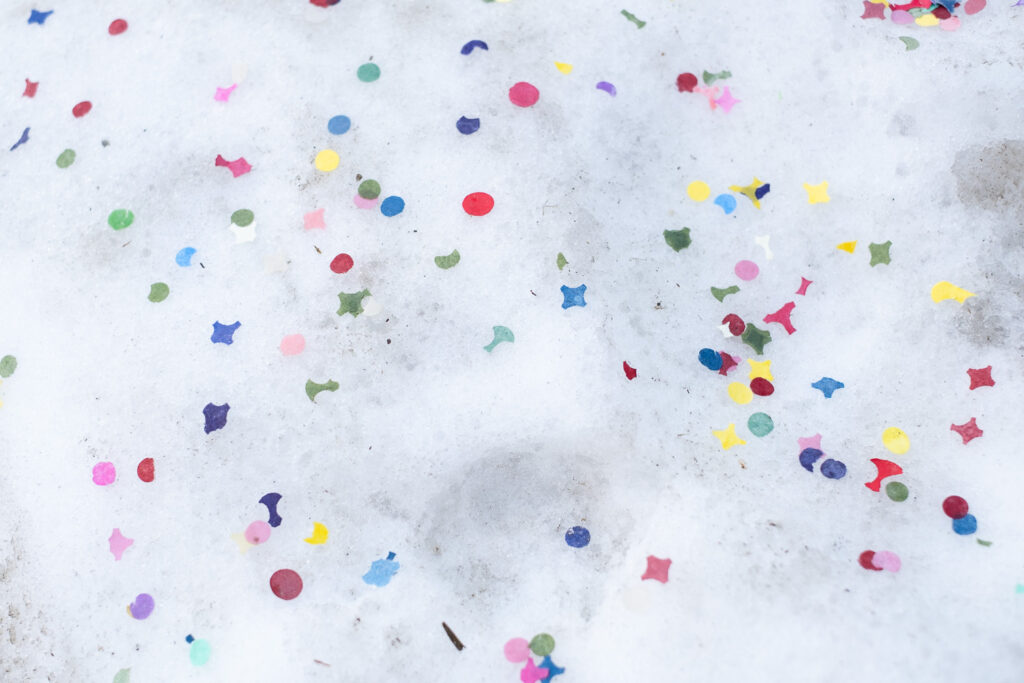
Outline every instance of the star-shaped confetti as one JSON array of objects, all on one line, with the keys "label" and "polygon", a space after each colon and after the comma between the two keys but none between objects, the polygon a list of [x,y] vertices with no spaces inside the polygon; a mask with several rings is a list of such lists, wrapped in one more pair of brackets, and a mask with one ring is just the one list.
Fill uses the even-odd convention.
[{"label": "star-shaped confetti", "polygon": [[339,316],[346,314],[350,314],[354,317],[358,317],[363,311],[362,302],[364,298],[370,295],[369,289],[364,289],[358,292],[350,293],[341,292],[338,295],[340,302],[340,306],[337,312]]},{"label": "star-shaped confetti", "polygon": [[764,346],[772,340],[770,332],[766,330],[761,330],[751,323],[748,323],[745,328],[741,336],[742,341],[752,348],[759,355],[763,354]]},{"label": "star-shaped confetti", "polygon": [[869,0],[863,0],[864,12],[860,18],[865,19],[870,19],[872,18],[885,20],[884,5],[874,3]]},{"label": "star-shaped confetti", "polygon": [[217,87],[214,99],[221,102],[227,102],[230,96],[237,86],[237,84],[233,84],[227,88]]},{"label": "star-shaped confetti", "polygon": [[584,295],[587,288],[586,284],[582,284],[575,288],[571,288],[564,285],[560,287],[563,295],[562,309],[567,309],[574,306],[585,307],[587,302],[584,299]]},{"label": "star-shaped confetti", "polygon": [[228,161],[218,154],[215,160],[215,166],[228,168],[236,178],[247,173],[251,170],[252,166],[246,161],[244,157],[240,157],[233,161]]},{"label": "star-shaped confetti", "polygon": [[970,441],[983,435],[983,431],[978,426],[976,422],[976,418],[972,417],[969,421],[961,425],[951,425],[950,429],[958,433],[961,437],[964,444],[970,443]]},{"label": "star-shaped confetti", "polygon": [[967,372],[970,378],[970,390],[986,386],[994,386],[995,383],[991,376],[992,365],[979,369],[968,369]]},{"label": "star-shaped confetti", "polygon": [[217,405],[210,403],[204,407],[203,412],[205,420],[204,431],[208,434],[214,431],[222,429],[226,424],[228,411],[230,410],[230,405],[226,403],[222,405]]},{"label": "star-shaped confetti", "polygon": [[549,673],[548,669],[544,668],[538,668],[534,663],[532,657],[527,657],[526,663],[520,674],[521,683],[536,683],[547,677]]},{"label": "star-shaped confetti", "polygon": [[768,186],[755,176],[751,184],[746,186],[739,186],[737,185],[729,186],[729,190],[740,193],[745,196],[753,203],[754,207],[760,209],[760,199],[764,193],[758,194],[760,188]]},{"label": "star-shaped confetti", "polygon": [[53,14],[53,10],[42,12],[32,9],[27,23],[30,24],[36,23],[37,24],[43,25],[48,17]]},{"label": "star-shaped confetti", "polygon": [[812,387],[821,391],[825,398],[831,398],[834,392],[837,390],[845,387],[844,383],[841,382],[829,377],[822,377],[821,379],[811,384]]},{"label": "star-shaped confetti", "polygon": [[325,224],[324,217],[325,209],[321,208],[304,214],[304,230],[319,229],[325,229],[326,225]]},{"label": "star-shaped confetti", "polygon": [[540,665],[542,669],[547,669],[549,673],[546,677],[542,679],[542,683],[550,683],[553,677],[564,673],[565,669],[555,665],[551,659],[550,655],[546,655]]},{"label": "star-shaped confetti", "polygon": [[805,278],[801,277],[801,286],[796,292],[797,295],[805,296],[808,286],[814,282]]},{"label": "star-shaped confetti", "polygon": [[668,573],[672,560],[670,559],[662,559],[651,555],[647,557],[647,566],[645,571],[641,578],[642,580],[653,579],[666,584],[668,580]]},{"label": "star-shaped confetti", "polygon": [[114,528],[108,540],[109,544],[109,551],[114,555],[115,561],[119,561],[126,549],[133,544],[133,540],[122,535],[119,528]]},{"label": "star-shaped confetti", "polygon": [[748,359],[747,361],[750,366],[749,379],[762,378],[766,379],[770,381],[774,379],[770,368],[771,364],[771,360],[757,361],[753,359]]},{"label": "star-shaped confetti", "polygon": [[824,181],[816,185],[812,185],[807,183],[803,183],[803,187],[808,195],[808,200],[809,204],[826,203],[830,202],[830,198],[827,192],[829,182]]},{"label": "star-shaped confetti", "polygon": [[777,323],[782,325],[787,333],[791,335],[796,331],[791,322],[790,316],[795,306],[795,302],[788,302],[775,312],[765,316],[762,320],[766,323]]},{"label": "star-shaped confetti", "polygon": [[874,266],[878,264],[889,264],[891,261],[889,251],[892,244],[891,240],[881,244],[873,243],[869,244],[869,248],[871,255],[870,265]]},{"label": "star-shaped confetti", "polygon": [[39,82],[33,82],[26,78],[25,79],[26,86],[22,94],[26,97],[33,98],[36,94]]},{"label": "star-shaped confetti", "polygon": [[724,87],[722,96],[716,99],[715,103],[727,113],[729,113],[734,105],[741,102],[733,97],[728,86]]},{"label": "star-shaped confetti", "polygon": [[723,450],[728,450],[734,446],[747,444],[747,443],[736,435],[734,423],[730,423],[726,429],[722,430],[713,430],[713,435],[720,440]]},{"label": "star-shaped confetti", "polygon": [[240,327],[241,323],[237,321],[230,325],[225,325],[218,322],[213,323],[214,330],[211,338],[211,342],[216,343],[222,343],[228,345],[233,344],[233,333]]}]

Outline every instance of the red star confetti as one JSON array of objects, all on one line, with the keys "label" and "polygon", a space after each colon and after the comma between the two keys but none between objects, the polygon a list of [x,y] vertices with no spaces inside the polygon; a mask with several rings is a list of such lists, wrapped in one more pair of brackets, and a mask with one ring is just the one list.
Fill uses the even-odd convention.
[{"label": "red star confetti", "polygon": [[225,167],[229,169],[236,178],[249,172],[252,168],[250,164],[242,157],[230,162],[226,160],[220,155],[218,154],[215,161],[215,165],[219,167]]},{"label": "red star confetti", "polygon": [[762,320],[766,323],[777,323],[782,325],[789,335],[793,334],[796,330],[791,323],[790,315],[795,307],[795,302],[788,302],[775,312],[765,316]]},{"label": "red star confetti", "polygon": [[964,444],[970,443],[970,441],[983,435],[983,431],[976,425],[976,418],[972,417],[968,422],[961,425],[952,424],[950,429],[960,434]]},{"label": "red star confetti", "polygon": [[864,12],[860,18],[865,19],[870,19],[872,18],[885,20],[884,9],[885,5],[872,2],[869,0],[863,0]]},{"label": "red star confetti", "polygon": [[647,567],[645,573],[641,576],[642,580],[653,579],[667,584],[669,568],[673,560],[669,559],[661,559],[652,555],[647,557]]},{"label": "red star confetti", "polygon": [[967,372],[970,378],[970,385],[969,389],[973,390],[979,387],[990,386],[994,386],[995,383],[991,376],[992,365],[979,369],[968,369]]},{"label": "red star confetti", "polygon": [[808,286],[814,282],[805,278],[801,277],[801,286],[796,292],[797,295],[805,296]]},{"label": "red star confetti", "polygon": [[26,78],[25,79],[25,88],[22,94],[26,97],[33,98],[36,94],[39,82],[33,82]]}]

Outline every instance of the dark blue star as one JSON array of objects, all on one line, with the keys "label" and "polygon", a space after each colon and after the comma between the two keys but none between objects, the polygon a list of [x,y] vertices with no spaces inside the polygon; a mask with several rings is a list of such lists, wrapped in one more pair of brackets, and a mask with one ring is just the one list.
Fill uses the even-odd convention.
[{"label": "dark blue star", "polygon": [[36,23],[42,25],[45,21],[53,12],[53,10],[45,12],[40,12],[34,9],[33,9],[27,23],[31,24]]},{"label": "dark blue star", "polygon": [[585,284],[581,284],[578,288],[570,288],[564,285],[560,287],[564,298],[562,305],[563,310],[575,306],[583,307],[587,305],[584,299],[584,295],[587,288]]},{"label": "dark blue star", "polygon": [[829,377],[823,377],[819,380],[811,384],[812,387],[818,389],[823,393],[825,398],[831,398],[833,393],[837,390],[845,387],[844,383],[841,382]]},{"label": "dark blue star", "polygon": [[14,151],[18,147],[25,143],[29,140],[29,134],[30,128],[26,127],[24,130],[20,138],[10,149],[10,151]]},{"label": "dark blue star", "polygon": [[241,323],[237,321],[230,325],[225,325],[218,322],[213,323],[214,331],[211,337],[212,343],[221,343],[229,345],[233,343],[233,333],[239,328]]},{"label": "dark blue star", "polygon": [[549,655],[545,656],[539,668],[548,668],[548,676],[542,679],[542,683],[550,683],[550,682],[554,676],[564,673],[565,669],[554,665]]}]

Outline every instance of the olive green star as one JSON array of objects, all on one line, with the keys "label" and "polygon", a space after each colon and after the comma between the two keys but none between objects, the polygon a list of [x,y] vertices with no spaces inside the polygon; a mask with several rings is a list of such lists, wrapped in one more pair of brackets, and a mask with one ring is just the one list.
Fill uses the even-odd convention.
[{"label": "olive green star", "polygon": [[349,313],[354,317],[356,317],[363,312],[362,301],[365,297],[370,295],[369,290],[363,289],[362,291],[354,293],[339,293],[340,306],[337,312],[339,316]]},{"label": "olive green star", "polygon": [[892,245],[891,240],[881,244],[871,243],[869,246],[871,257],[870,264],[872,267],[880,263],[885,264],[889,264],[891,261],[889,253],[889,250]]}]

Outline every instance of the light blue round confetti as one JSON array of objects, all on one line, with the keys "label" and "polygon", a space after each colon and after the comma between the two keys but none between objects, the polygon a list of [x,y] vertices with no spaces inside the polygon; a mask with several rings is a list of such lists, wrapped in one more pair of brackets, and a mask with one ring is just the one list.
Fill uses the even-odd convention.
[{"label": "light blue round confetti", "polygon": [[715,204],[721,207],[726,215],[730,214],[735,210],[737,203],[736,199],[732,195],[726,194],[719,194],[714,200],[714,204]]},{"label": "light blue round confetti", "polygon": [[191,259],[197,250],[191,247],[185,247],[178,252],[175,257],[176,264],[182,267],[187,267],[191,265]]},{"label": "light blue round confetti", "polygon": [[337,115],[328,120],[328,131],[335,135],[340,135],[345,133],[350,129],[351,123],[349,117],[342,115]]},{"label": "light blue round confetti", "polygon": [[380,206],[380,210],[382,214],[388,217],[391,217],[402,213],[405,207],[405,202],[400,196],[389,196],[383,200]]},{"label": "light blue round confetti", "polygon": [[967,514],[963,517],[952,520],[952,526],[954,531],[959,535],[969,535],[975,533],[977,529],[977,519],[971,514]]}]

